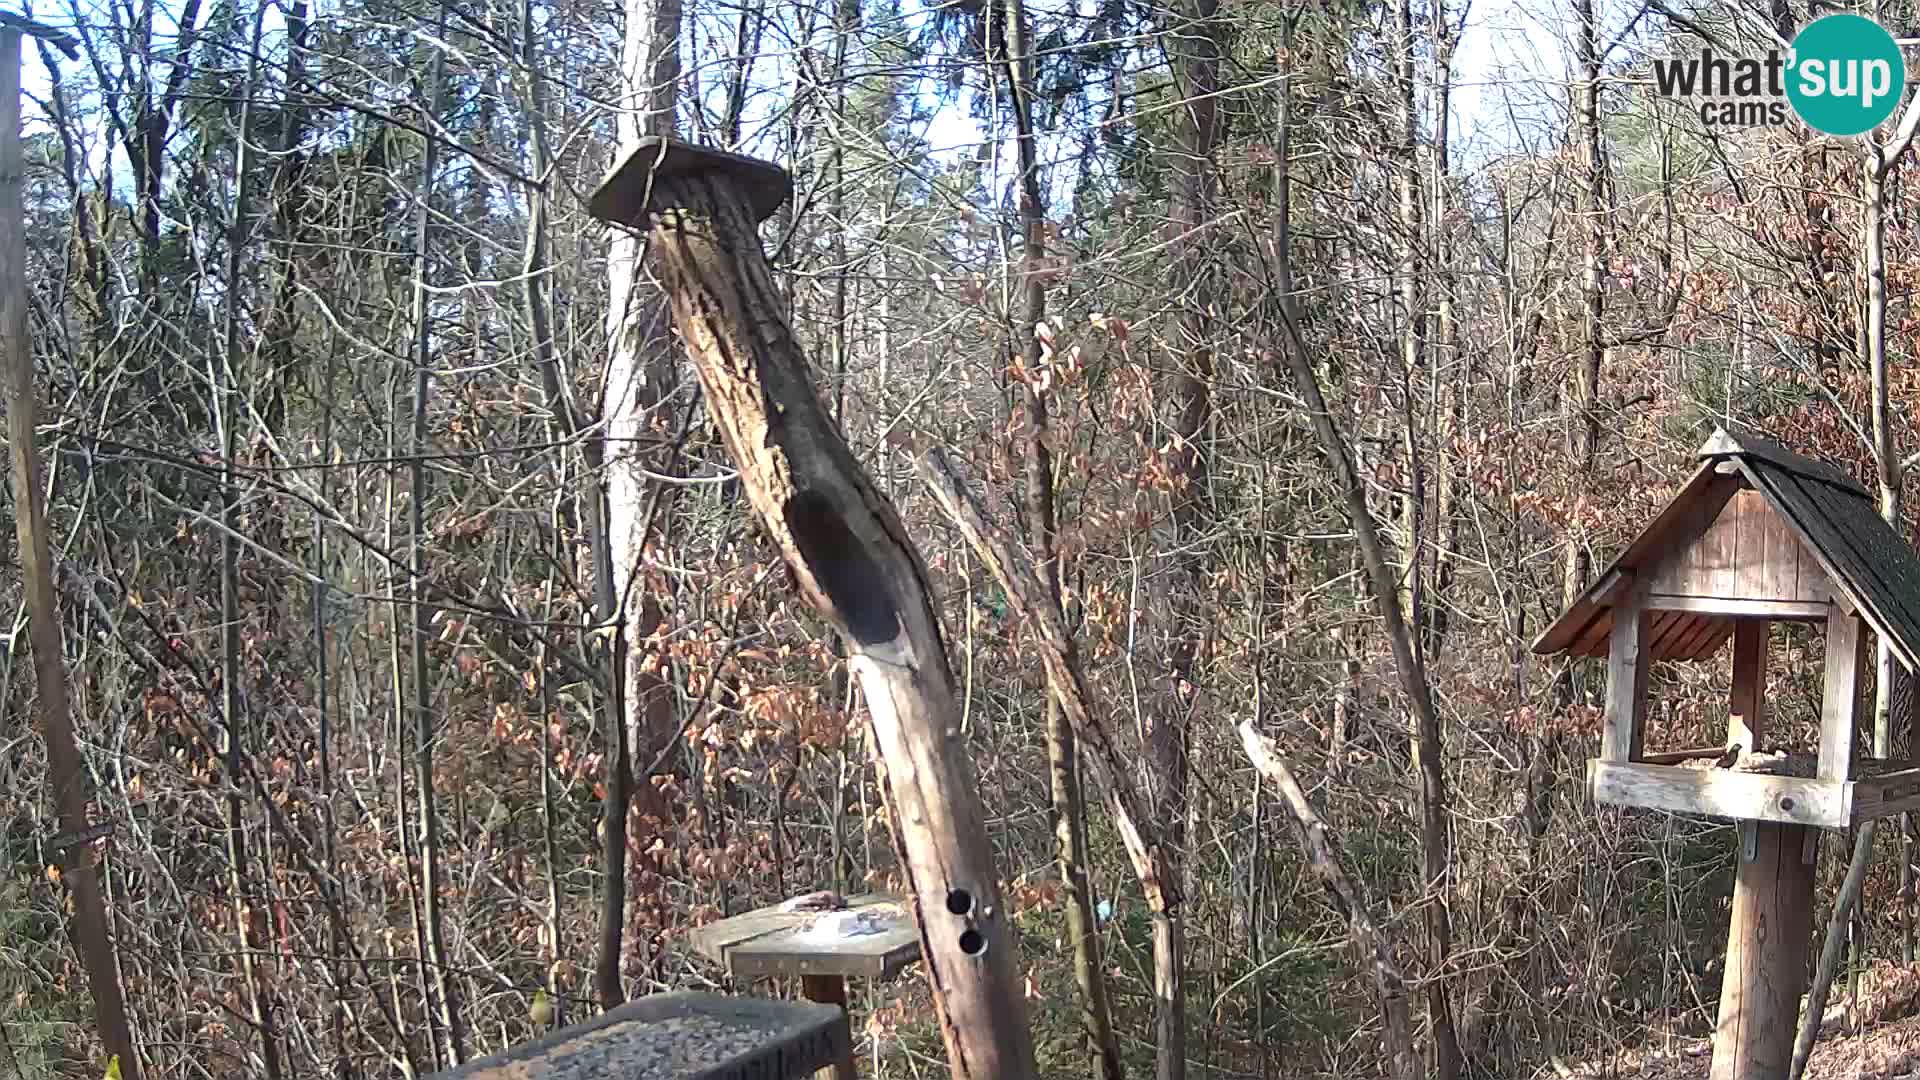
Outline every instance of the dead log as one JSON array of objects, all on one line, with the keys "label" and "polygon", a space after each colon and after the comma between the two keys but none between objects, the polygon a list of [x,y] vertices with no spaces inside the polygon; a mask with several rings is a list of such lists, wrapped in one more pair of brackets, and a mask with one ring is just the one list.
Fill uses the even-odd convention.
[{"label": "dead log", "polygon": [[669,297],[673,319],[756,515],[781,552],[800,593],[843,637],[866,700],[886,769],[897,841],[916,908],[926,971],[954,1077],[1023,1079],[1036,1075],[1033,1046],[1015,974],[1014,936],[1000,894],[975,776],[958,730],[958,698],[924,565],[893,508],[866,476],[818,397],[806,358],[786,321],[756,227],[791,194],[791,177],[774,164],[652,137],[637,145],[591,199],[593,216],[646,231],[649,261]]},{"label": "dead log", "polygon": [[1295,819],[1297,833],[1310,867],[1347,920],[1349,936],[1361,955],[1369,960],[1384,1020],[1383,1042],[1393,1078],[1411,1080],[1421,1075],[1421,1061],[1414,1048],[1404,977],[1393,960],[1391,948],[1373,922],[1361,892],[1344,871],[1332,832],[1313,808],[1276,745],[1258,732],[1250,718],[1238,726],[1245,752],[1260,774],[1274,783]]}]

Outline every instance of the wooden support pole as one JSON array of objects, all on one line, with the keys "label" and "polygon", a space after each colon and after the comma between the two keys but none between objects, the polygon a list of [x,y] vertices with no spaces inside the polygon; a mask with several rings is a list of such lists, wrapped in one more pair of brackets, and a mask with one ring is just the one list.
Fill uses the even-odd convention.
[{"label": "wooden support pole", "polygon": [[1627,762],[1637,759],[1642,749],[1647,703],[1648,670],[1651,664],[1650,620],[1644,589],[1637,583],[1625,592],[1615,607],[1609,645],[1605,715],[1602,734],[1601,758],[1608,761]]},{"label": "wooden support pole", "polygon": [[983,804],[960,727],[959,699],[926,569],[890,501],[871,482],[818,396],[810,363],[792,333],[756,228],[791,193],[791,177],[772,164],[658,137],[641,140],[589,201],[595,217],[647,230],[649,258],[671,302],[673,318],[756,516],[780,551],[801,597],[841,635],[869,708],[873,734],[886,767],[892,823],[920,928],[924,967],[954,1078],[1028,1080],[1036,1075],[1034,1049],[1016,974],[1017,947],[988,839]]},{"label": "wooden support pole", "polygon": [[1813,861],[1806,858],[1809,826],[1744,821],[1740,827],[1743,840],[1752,832],[1751,859],[1743,841],[1737,873],[1710,1080],[1773,1080],[1786,1077],[1791,1063],[1801,996],[1807,987],[1814,875]]},{"label": "wooden support pole", "polygon": [[1858,677],[1863,665],[1864,636],[1859,616],[1836,613],[1828,619],[1817,776],[1821,779],[1846,780],[1849,776],[1857,715]]},{"label": "wooden support pole", "polygon": [[1760,750],[1763,735],[1767,648],[1770,623],[1762,619],[1742,619],[1735,622],[1732,686],[1728,728],[1728,746],[1738,745],[1743,754]]},{"label": "wooden support pole", "polygon": [[[803,996],[810,1001],[838,1006],[844,1012],[848,1012],[845,976],[839,975],[802,975]],[[857,1075],[850,1042],[843,1056],[832,1065],[819,1069],[815,1074],[815,1080],[856,1080]]]}]

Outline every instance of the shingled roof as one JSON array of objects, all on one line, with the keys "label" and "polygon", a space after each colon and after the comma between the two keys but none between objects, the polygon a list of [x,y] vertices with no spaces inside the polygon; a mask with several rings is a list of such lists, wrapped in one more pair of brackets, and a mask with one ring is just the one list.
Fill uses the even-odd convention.
[{"label": "shingled roof", "polygon": [[[1797,454],[1764,437],[1721,428],[1699,449],[1700,467],[1658,517],[1533,644],[1534,653],[1605,656],[1613,615],[1613,597],[1635,571],[1649,569],[1677,546],[1690,544],[1711,524],[1739,486],[1733,473],[1761,496],[1824,570],[1836,598],[1852,606],[1911,671],[1920,669],[1920,558],[1879,515],[1870,491],[1836,467]],[[1733,618],[1705,612],[1663,611],[1652,631],[1654,659],[1697,659],[1712,655],[1732,630]]]}]

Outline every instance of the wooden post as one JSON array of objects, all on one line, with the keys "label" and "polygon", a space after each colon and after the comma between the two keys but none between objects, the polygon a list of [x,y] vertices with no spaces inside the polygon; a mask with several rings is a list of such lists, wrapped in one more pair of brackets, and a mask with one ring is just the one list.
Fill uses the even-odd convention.
[{"label": "wooden post", "polygon": [[1768,822],[1742,822],[1741,833],[1753,830],[1753,858],[1748,858],[1744,842],[1737,873],[1710,1080],[1782,1080],[1789,1074],[1801,997],[1807,985],[1814,873],[1813,860],[1806,858],[1809,827]]},{"label": "wooden post", "polygon": [[1761,750],[1764,721],[1765,674],[1770,623],[1763,619],[1740,619],[1735,622],[1732,686],[1728,728],[1728,746],[1739,745],[1743,754]]},{"label": "wooden post", "polygon": [[[11,15],[0,15],[0,358],[6,366],[7,427],[18,544],[25,587],[36,682],[37,715],[48,750],[48,782],[63,834],[74,838],[91,834],[84,765],[73,733],[70,698],[36,438],[36,401],[27,314],[26,242],[22,188],[24,169],[20,132],[22,32],[63,41],[62,49],[72,48],[66,37]],[[64,877],[73,905],[67,928],[88,978],[99,1032],[108,1053],[119,1058],[123,1080],[137,1080],[142,1073],[132,1040],[92,847],[76,842],[63,851]]]},{"label": "wooden post", "polygon": [[[845,977],[840,975],[802,975],[803,996],[808,1000],[818,1003],[835,1005],[847,1012],[847,994]],[[833,1065],[819,1069],[815,1074],[815,1080],[856,1080],[857,1075],[850,1043],[845,1055]]]},{"label": "wooden post", "polygon": [[1851,754],[1855,735],[1858,694],[1858,674],[1861,669],[1864,640],[1859,616],[1835,611],[1828,619],[1817,777],[1824,780],[1845,780],[1849,778]]},{"label": "wooden post", "polygon": [[1636,581],[1626,589],[1614,608],[1612,629],[1609,637],[1608,680],[1602,736],[1601,758],[1608,761],[1627,762],[1637,759],[1642,750],[1647,702],[1648,670],[1651,666],[1650,615],[1646,608],[1646,592],[1643,583]]},{"label": "wooden post", "polygon": [[656,136],[640,141],[589,201],[594,217],[648,230],[648,254],[670,300],[674,321],[702,385],[704,396],[759,520],[780,550],[799,594],[842,636],[871,713],[871,726],[885,763],[894,831],[918,923],[932,1001],[956,1080],[1034,1078],[1035,1056],[1016,973],[1016,946],[987,837],[983,806],[959,725],[958,697],[924,565],[891,504],[868,478],[818,397],[807,358],[791,331],[756,229],[791,193],[791,177],[772,164]]}]

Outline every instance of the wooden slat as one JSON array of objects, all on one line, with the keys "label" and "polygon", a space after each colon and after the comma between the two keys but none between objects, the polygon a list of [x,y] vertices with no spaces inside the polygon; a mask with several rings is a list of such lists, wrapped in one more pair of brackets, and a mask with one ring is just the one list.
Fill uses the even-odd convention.
[{"label": "wooden slat", "polygon": [[1663,657],[1681,637],[1695,627],[1695,617],[1683,612],[1651,612],[1648,632],[1643,644],[1649,655],[1656,658]]},{"label": "wooden slat", "polygon": [[1743,619],[1735,623],[1732,688],[1729,707],[1728,746],[1738,744],[1747,752],[1761,749],[1764,730],[1764,700],[1769,624],[1763,620]]},{"label": "wooden slat", "polygon": [[1609,640],[1608,680],[1601,755],[1608,761],[1628,762],[1639,753],[1644,733],[1648,674],[1653,656],[1646,646],[1650,630],[1650,614],[1643,609],[1641,592],[1637,588],[1630,591],[1614,608],[1614,628]]},{"label": "wooden slat", "polygon": [[1677,660],[1697,661],[1712,657],[1732,635],[1733,627],[1737,620],[1714,620],[1707,623],[1707,632],[1696,644],[1692,645],[1686,655],[1674,657]]},{"label": "wooden slat", "polygon": [[1777,776],[1722,769],[1698,769],[1592,759],[1588,768],[1589,790],[1595,801],[1606,805],[1646,808],[1736,820],[1763,820],[1843,829],[1849,821],[1851,794],[1849,782]]},{"label": "wooden slat", "polygon": [[1848,776],[1855,730],[1858,694],[1858,675],[1862,668],[1864,639],[1860,617],[1835,614],[1828,622],[1824,673],[1818,775],[1821,779],[1844,780]]},{"label": "wooden slat", "polygon": [[1576,656],[1597,657],[1605,655],[1605,642],[1611,631],[1613,619],[1613,608],[1596,608],[1592,621],[1580,632],[1577,643],[1567,651]]},{"label": "wooden slat", "polygon": [[1723,639],[1731,623],[1730,619],[1709,617],[1695,614],[1687,616],[1689,621],[1686,633],[1675,641],[1667,651],[1658,655],[1664,659],[1686,660],[1696,658],[1710,643]]},{"label": "wooden slat", "polygon": [[1781,621],[1825,619],[1833,608],[1825,602],[1808,602],[1793,600],[1752,599],[1723,596],[1650,594],[1645,602],[1650,609],[1658,611],[1679,611],[1743,617],[1757,617]]},{"label": "wooden slat", "polygon": [[1720,745],[1654,752],[1644,752],[1638,759],[1641,764],[1672,765],[1695,759],[1714,758],[1723,753],[1725,747]]}]

